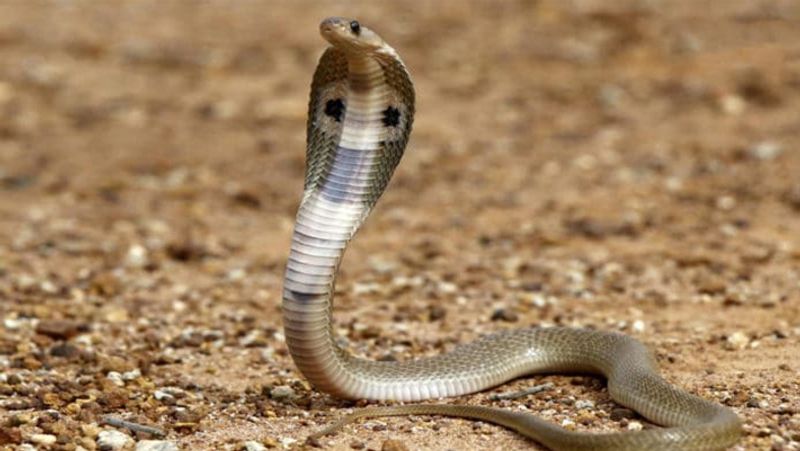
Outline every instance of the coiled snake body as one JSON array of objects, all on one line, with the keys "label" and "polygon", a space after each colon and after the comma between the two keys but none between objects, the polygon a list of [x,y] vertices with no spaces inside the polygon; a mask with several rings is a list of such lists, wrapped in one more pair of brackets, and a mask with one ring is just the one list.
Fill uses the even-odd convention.
[{"label": "coiled snake body", "polygon": [[443,355],[404,362],[380,362],[356,358],[337,344],[332,329],[332,298],[336,272],[344,250],[384,190],[405,149],[414,116],[414,88],[407,71],[397,53],[376,34],[352,19],[328,18],[320,24],[321,34],[331,45],[321,57],[312,82],[307,133],[307,166],[303,198],[298,213],[284,280],[283,309],[286,343],[298,369],[318,389],[342,398],[409,401],[461,395],[486,389],[526,374],[562,371],[604,374],[612,398],[654,422],[668,427],[618,433],[594,434],[568,431],[530,415],[488,407],[429,404],[366,408],[321,433],[336,429],[356,417],[384,415],[433,414],[473,418],[491,422],[513,429],[553,449],[633,450],[678,449],[706,450],[726,448],[737,441],[742,430],[739,418],[729,409],[674,388],[659,376],[653,358],[641,342],[617,333],[561,328],[523,329],[487,336]]}]

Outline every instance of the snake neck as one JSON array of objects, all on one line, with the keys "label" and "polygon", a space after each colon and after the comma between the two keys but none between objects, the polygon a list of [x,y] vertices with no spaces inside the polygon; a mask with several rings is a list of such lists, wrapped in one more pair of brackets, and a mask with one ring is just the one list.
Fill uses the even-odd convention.
[{"label": "snake neck", "polygon": [[347,361],[353,357],[337,345],[332,328],[332,301],[337,270],[346,247],[370,211],[380,194],[374,190],[375,173],[380,169],[381,146],[386,134],[383,116],[389,95],[383,71],[378,61],[370,57],[355,55],[347,55],[348,75],[342,86],[345,96],[327,101],[343,104],[344,108],[335,124],[341,128],[334,152],[324,156],[323,166],[316,182],[308,184],[298,211],[284,281],[283,304],[284,327],[287,345],[299,369],[315,387],[326,392],[343,397],[354,397],[341,387],[347,384],[346,373]]}]

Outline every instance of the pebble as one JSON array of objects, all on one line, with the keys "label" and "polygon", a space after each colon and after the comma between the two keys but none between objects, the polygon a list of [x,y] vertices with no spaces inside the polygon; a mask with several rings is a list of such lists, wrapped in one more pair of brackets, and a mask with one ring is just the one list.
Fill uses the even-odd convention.
[{"label": "pebble", "polygon": [[166,404],[175,404],[175,397],[171,394],[163,390],[156,390],[153,394],[155,399]]},{"label": "pebble", "polygon": [[516,322],[519,318],[516,312],[512,310],[503,308],[497,308],[492,314],[490,318],[493,321]]},{"label": "pebble", "polygon": [[627,426],[627,430],[632,431],[641,431],[643,428],[643,424],[637,421],[630,421]]},{"label": "pebble", "polygon": [[267,449],[262,443],[255,441],[247,441],[243,444],[245,451],[264,451]]},{"label": "pebble", "polygon": [[280,402],[289,401],[293,400],[296,396],[295,390],[290,387],[285,385],[273,387],[270,391],[270,397],[275,400]]},{"label": "pebble", "polygon": [[746,101],[742,98],[736,95],[728,94],[730,95],[725,95],[719,98],[719,106],[723,113],[730,115],[739,115],[743,113],[746,107]]},{"label": "pebble", "polygon": [[429,321],[436,321],[442,319],[446,316],[447,310],[440,306],[436,305],[430,305],[428,309],[428,317]]},{"label": "pebble", "polygon": [[177,445],[174,442],[161,440],[142,440],[137,443],[135,449],[137,451],[178,451],[179,449]]},{"label": "pebble", "polygon": [[61,320],[43,320],[38,323],[36,327],[36,331],[38,334],[45,335],[54,339],[67,339],[71,338],[79,333],[82,326],[82,324],[73,321]]},{"label": "pebble", "polygon": [[401,441],[397,440],[387,440],[382,443],[381,451],[408,451],[408,448]]},{"label": "pebble", "polygon": [[616,421],[620,421],[624,419],[631,419],[635,417],[636,413],[630,409],[622,408],[615,408],[611,411],[610,416],[611,420]]},{"label": "pebble", "polygon": [[136,367],[136,369],[122,373],[121,376],[123,381],[131,381],[141,377],[142,374],[140,369]]},{"label": "pebble", "polygon": [[145,267],[148,263],[148,251],[144,246],[138,245],[133,245],[129,248],[125,258],[125,264],[130,267],[135,268],[140,268]]},{"label": "pebble", "polygon": [[133,441],[131,437],[121,432],[114,430],[104,430],[99,433],[96,442],[101,451],[113,451],[122,449]]},{"label": "pebble", "polygon": [[772,160],[779,156],[783,152],[783,148],[777,143],[770,141],[765,141],[756,144],[748,149],[748,154],[755,159],[765,161]]},{"label": "pebble", "polygon": [[121,387],[125,385],[125,383],[122,377],[122,374],[116,371],[109,371],[106,377],[110,380],[110,381],[116,385]]},{"label": "pebble", "polygon": [[29,441],[30,441],[38,445],[47,446],[55,444],[57,437],[51,434],[34,434],[29,437]]},{"label": "pebble", "polygon": [[575,408],[580,409],[591,409],[595,407],[595,405],[593,401],[589,400],[579,400],[574,403]]},{"label": "pebble", "polygon": [[750,342],[749,337],[741,331],[737,331],[727,337],[724,344],[725,349],[732,350],[740,350],[745,348]]}]

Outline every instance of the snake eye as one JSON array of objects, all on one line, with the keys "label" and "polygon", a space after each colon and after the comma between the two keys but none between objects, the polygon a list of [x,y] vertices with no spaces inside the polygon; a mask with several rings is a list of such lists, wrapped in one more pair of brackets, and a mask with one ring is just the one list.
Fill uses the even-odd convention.
[{"label": "snake eye", "polygon": [[361,30],[361,27],[358,21],[354,20],[352,21],[351,21],[349,25],[351,30],[354,34],[359,35]]}]

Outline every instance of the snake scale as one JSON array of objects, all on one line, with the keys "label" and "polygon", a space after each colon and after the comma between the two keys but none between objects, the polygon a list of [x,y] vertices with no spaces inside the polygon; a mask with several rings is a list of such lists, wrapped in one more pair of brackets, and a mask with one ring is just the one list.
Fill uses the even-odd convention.
[{"label": "snake scale", "polygon": [[335,276],[346,247],[383,192],[403,154],[412,127],[415,97],[413,83],[397,52],[372,31],[355,20],[335,17],[322,21],[319,32],[331,44],[322,55],[312,81],[307,132],[307,164],[303,196],[298,210],[284,281],[283,310],[286,344],[299,370],[318,389],[340,398],[407,401],[456,396],[480,391],[524,375],[564,371],[600,374],[607,378],[610,397],[653,422],[667,427],[612,433],[589,433],[569,431],[525,413],[480,406],[433,404],[415,404],[361,409],[316,435],[326,434],[359,417],[416,414],[433,414],[478,419],[510,428],[554,450],[723,450],[736,442],[741,434],[741,422],[732,410],[677,389],[660,377],[653,357],[640,342],[618,333],[556,327],[520,329],[487,336],[442,355],[403,362],[372,361],[355,357],[338,345],[332,329],[332,311]]}]

